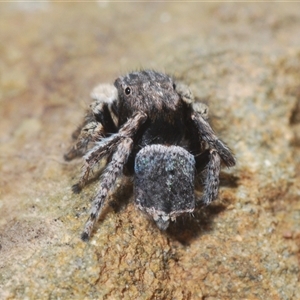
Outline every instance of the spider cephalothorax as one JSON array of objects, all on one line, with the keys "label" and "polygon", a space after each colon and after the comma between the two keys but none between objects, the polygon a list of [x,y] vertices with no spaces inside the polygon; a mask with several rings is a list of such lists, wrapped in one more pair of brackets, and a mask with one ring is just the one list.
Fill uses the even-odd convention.
[{"label": "spider cephalothorax", "polygon": [[95,88],[91,95],[94,101],[82,124],[73,135],[77,142],[64,157],[67,161],[79,156],[84,156],[85,163],[82,175],[78,183],[72,187],[74,192],[79,192],[87,182],[90,171],[103,157],[107,157],[108,161],[107,166],[101,177],[98,191],[94,200],[90,215],[81,238],[85,240],[90,237],[94,224],[98,219],[105,203],[109,192],[113,187],[117,178],[123,171],[134,176],[135,203],[137,207],[152,217],[160,229],[164,230],[168,227],[170,220],[174,220],[180,214],[193,212],[195,207],[194,190],[194,175],[200,170],[201,174],[205,174],[202,201],[206,205],[218,197],[219,177],[221,161],[228,167],[235,166],[235,160],[229,149],[215,134],[207,121],[207,106],[201,103],[195,103],[192,94],[184,84],[176,84],[171,77],[165,74],[150,70],[138,71],[116,79],[114,85],[102,84]]}]

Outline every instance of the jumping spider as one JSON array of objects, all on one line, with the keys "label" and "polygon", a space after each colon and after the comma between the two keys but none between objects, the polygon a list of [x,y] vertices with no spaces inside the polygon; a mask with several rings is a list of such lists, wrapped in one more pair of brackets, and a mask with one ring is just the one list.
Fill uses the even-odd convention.
[{"label": "jumping spider", "polygon": [[85,161],[82,174],[77,184],[73,186],[73,190],[76,194],[84,187],[92,170],[102,158],[107,157],[107,166],[101,177],[100,184],[82,235],[82,240],[88,240],[105,204],[109,193],[113,188],[117,178],[123,173],[134,176],[135,205],[150,216],[161,230],[167,229],[169,222],[184,213],[192,213],[195,207],[194,182],[194,175],[200,172],[204,179],[204,187],[202,201],[206,205],[213,201],[218,196],[220,166],[222,161],[227,167],[235,166],[235,159],[229,149],[214,133],[207,120],[207,109],[206,105],[194,102],[193,96],[187,87],[182,84],[176,84],[170,76],[151,70],[137,71],[115,79],[114,85],[102,84],[95,88],[91,95],[94,101],[81,126],[73,134],[73,138],[78,141],[65,155],[65,160],[70,160],[76,157],[83,156]]}]

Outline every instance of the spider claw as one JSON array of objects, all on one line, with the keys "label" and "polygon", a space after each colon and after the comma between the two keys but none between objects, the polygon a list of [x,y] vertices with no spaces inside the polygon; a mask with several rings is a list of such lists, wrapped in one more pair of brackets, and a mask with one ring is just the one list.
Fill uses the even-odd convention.
[{"label": "spider claw", "polygon": [[78,194],[80,193],[82,189],[80,185],[78,184],[74,184],[72,187],[72,189],[73,193]]},{"label": "spider claw", "polygon": [[69,152],[64,154],[63,157],[65,161],[71,161],[74,157],[75,159],[75,157],[72,152],[73,151],[69,151]]},{"label": "spider claw", "polygon": [[87,242],[89,240],[89,236],[88,233],[84,232],[81,234],[81,237],[82,241]]},{"label": "spider claw", "polygon": [[231,167],[235,166],[236,165],[236,161],[235,157],[231,155],[232,156],[228,157],[228,159],[225,163],[228,168]]}]

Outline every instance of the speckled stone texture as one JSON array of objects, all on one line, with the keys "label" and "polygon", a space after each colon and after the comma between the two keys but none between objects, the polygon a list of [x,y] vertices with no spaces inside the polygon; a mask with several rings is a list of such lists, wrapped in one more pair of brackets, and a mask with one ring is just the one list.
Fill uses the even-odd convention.
[{"label": "speckled stone texture", "polygon": [[[0,274],[0,299],[264,299],[300,300],[299,268],[300,221],[300,3],[294,3],[76,3],[11,3],[0,3]],[[71,143],[70,134],[80,121],[89,102],[89,92],[100,82],[112,82],[117,76],[142,67],[158,69],[174,75],[189,85],[198,100],[208,104],[210,120],[217,133],[233,149],[238,162],[235,168],[222,171],[219,199],[208,207],[199,210],[191,217],[179,219],[164,234],[133,206],[131,179],[125,178],[119,181],[119,187],[102,217],[90,242],[81,242],[80,236],[98,181],[93,182],[79,195],[72,194],[71,187],[80,172],[81,160],[67,163],[61,158]],[[201,195],[200,186],[197,182],[197,198]]]}]

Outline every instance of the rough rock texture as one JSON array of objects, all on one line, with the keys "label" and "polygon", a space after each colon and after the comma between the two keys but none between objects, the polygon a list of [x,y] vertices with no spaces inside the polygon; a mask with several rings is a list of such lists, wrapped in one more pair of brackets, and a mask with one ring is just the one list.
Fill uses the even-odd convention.
[{"label": "rough rock texture", "polygon": [[[300,299],[299,269],[300,247],[300,74],[300,5],[296,3],[211,3],[78,3],[0,3],[0,285],[0,299],[267,299]],[[71,142],[70,134],[79,122],[89,102],[88,95],[93,86],[100,82],[112,82],[118,75],[140,67],[155,68],[171,73],[190,85],[196,97],[209,105],[211,121],[216,131],[235,152],[239,164],[232,170],[223,170],[219,200],[212,205],[195,213],[194,217],[179,219],[166,233],[162,233],[132,205],[132,186],[129,179],[120,181],[118,190],[89,243],[84,243],[79,239],[97,183],[93,183],[79,195],[72,195],[70,187],[79,173],[81,162],[64,163],[62,156]]]}]

